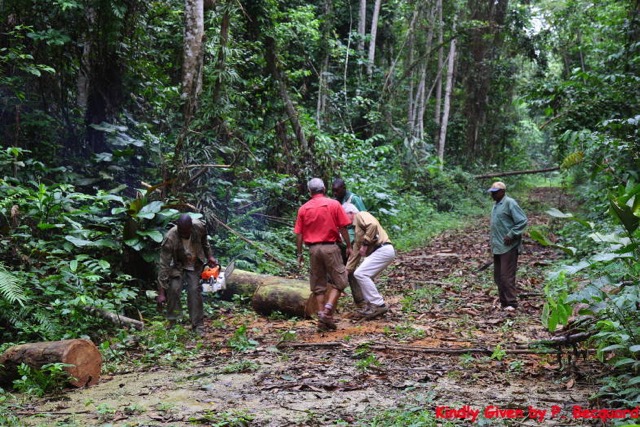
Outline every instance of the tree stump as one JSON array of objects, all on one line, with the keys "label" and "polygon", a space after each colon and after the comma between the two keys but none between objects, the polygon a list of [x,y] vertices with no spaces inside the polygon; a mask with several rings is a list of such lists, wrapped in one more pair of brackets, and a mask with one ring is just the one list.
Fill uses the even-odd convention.
[{"label": "tree stump", "polygon": [[18,368],[22,362],[33,368],[39,369],[46,364],[61,363],[72,365],[64,369],[70,376],[69,384],[76,387],[95,385],[99,380],[101,371],[102,359],[100,352],[91,341],[82,339],[73,339],[71,340],[31,343],[10,347],[0,357],[0,384],[4,386],[10,386],[14,380],[19,377]]}]

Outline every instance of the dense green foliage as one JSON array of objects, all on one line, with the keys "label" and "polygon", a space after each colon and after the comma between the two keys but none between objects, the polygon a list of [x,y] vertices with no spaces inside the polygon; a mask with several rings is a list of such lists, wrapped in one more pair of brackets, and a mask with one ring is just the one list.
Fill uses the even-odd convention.
[{"label": "dense green foliage", "polygon": [[[153,301],[157,250],[170,223],[182,211],[195,211],[206,220],[216,254],[223,264],[235,258],[239,268],[276,273],[294,268],[292,225],[296,208],[306,197],[305,181],[316,175],[328,182],[340,175],[384,224],[402,250],[417,246],[443,226],[453,226],[480,205],[485,181],[474,180],[472,173],[562,165],[563,183],[579,190],[581,209],[563,229],[533,231],[533,235],[549,245],[545,232],[554,231],[578,262],[547,284],[549,303],[542,319],[553,329],[569,319],[571,307],[578,301],[595,304],[594,340],[602,352],[615,352],[614,364],[628,372],[610,381],[604,393],[614,393],[624,405],[638,404],[638,236],[640,166],[639,107],[640,28],[637,2],[612,0],[514,1],[384,1],[374,44],[371,29],[372,2],[368,2],[366,34],[357,33],[358,2],[243,1],[206,2],[200,90],[193,115],[187,116],[181,81],[185,4],[176,0],[137,2],[129,0],[4,0],[0,5],[0,337],[5,343],[87,336],[101,343],[114,334],[113,326],[89,313],[91,306],[150,320],[158,317]],[[571,274],[588,274],[590,286],[576,289]],[[437,155],[443,129],[447,139],[442,159]],[[448,51],[454,53],[451,71],[447,63]],[[450,113],[443,115],[449,91]]]}]

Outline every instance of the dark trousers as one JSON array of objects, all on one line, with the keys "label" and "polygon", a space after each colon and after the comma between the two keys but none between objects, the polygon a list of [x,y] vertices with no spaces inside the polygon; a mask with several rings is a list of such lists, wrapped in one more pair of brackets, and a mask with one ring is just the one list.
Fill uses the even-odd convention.
[{"label": "dark trousers", "polygon": [[201,268],[195,271],[191,271],[183,270],[182,275],[178,277],[171,278],[168,289],[166,289],[167,303],[167,319],[175,321],[179,319],[182,313],[181,302],[181,294],[184,282],[186,284],[187,296],[187,304],[192,328],[202,327],[204,315],[203,310],[203,304],[202,287],[199,280]]},{"label": "dark trousers", "polygon": [[[354,272],[350,272],[352,273],[348,273],[348,280],[351,291],[352,297],[356,305],[364,304],[365,302],[361,287],[357,280],[355,279]],[[346,245],[340,245],[341,252],[343,261],[346,266],[346,264],[348,259],[346,251]]]},{"label": "dark trousers", "polygon": [[496,284],[497,284],[500,302],[502,307],[509,306],[518,307],[516,283],[516,277],[518,254],[518,248],[517,246],[504,254],[494,255],[494,279]]}]

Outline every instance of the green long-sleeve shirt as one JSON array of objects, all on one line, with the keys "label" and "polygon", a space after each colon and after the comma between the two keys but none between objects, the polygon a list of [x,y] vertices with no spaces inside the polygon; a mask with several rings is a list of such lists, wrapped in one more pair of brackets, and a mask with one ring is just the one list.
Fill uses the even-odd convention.
[{"label": "green long-sleeve shirt", "polygon": [[[515,200],[505,195],[501,201],[495,203],[492,210],[491,219],[491,245],[492,253],[496,255],[504,254],[517,246],[521,245],[522,239],[522,234],[526,227],[528,222],[527,216]],[[506,245],[503,240],[505,236],[512,237],[513,241],[510,245]]]},{"label": "green long-sleeve shirt", "polygon": [[[343,198],[341,199],[336,199],[342,204],[347,203],[351,203],[361,212],[365,211],[367,210],[360,196],[357,195],[347,190]],[[351,241],[353,242],[355,238],[354,226],[348,226],[347,229]]]}]

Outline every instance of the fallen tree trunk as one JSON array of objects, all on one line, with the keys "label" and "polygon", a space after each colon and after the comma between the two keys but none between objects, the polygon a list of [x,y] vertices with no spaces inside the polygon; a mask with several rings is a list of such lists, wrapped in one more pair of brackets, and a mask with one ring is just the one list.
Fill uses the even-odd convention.
[{"label": "fallen tree trunk", "polygon": [[72,365],[64,368],[70,377],[69,384],[76,387],[82,387],[96,384],[100,378],[102,363],[102,356],[96,347],[91,341],[82,339],[72,339],[68,340],[31,343],[10,347],[0,357],[0,385],[10,386],[15,379],[19,378],[18,367],[23,363],[33,368],[39,369],[46,364],[61,363]]},{"label": "fallen tree trunk", "polygon": [[234,295],[239,295],[252,298],[252,308],[260,314],[267,315],[277,311],[283,314],[304,318],[308,317],[317,312],[316,302],[311,293],[308,281],[290,279],[267,275],[257,274],[236,269],[230,277],[222,294],[222,298],[229,299]]},{"label": "fallen tree trunk", "polygon": [[506,172],[499,172],[481,175],[474,176],[475,179],[489,178],[507,176],[527,174],[532,174],[550,172],[559,170],[561,168],[558,166],[554,167],[534,170],[510,171]]},{"label": "fallen tree trunk", "polygon": [[581,332],[573,334],[558,336],[550,338],[551,339],[537,341],[530,344],[530,346],[545,346],[549,347],[566,346],[570,346],[587,340],[593,336],[596,332]]}]

